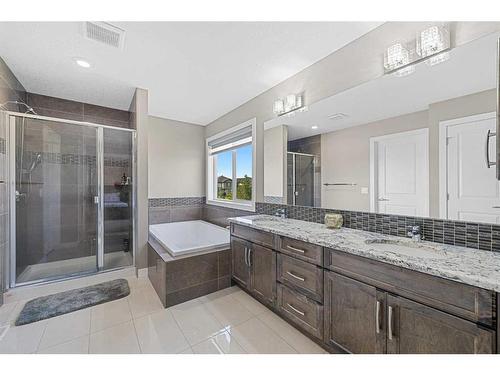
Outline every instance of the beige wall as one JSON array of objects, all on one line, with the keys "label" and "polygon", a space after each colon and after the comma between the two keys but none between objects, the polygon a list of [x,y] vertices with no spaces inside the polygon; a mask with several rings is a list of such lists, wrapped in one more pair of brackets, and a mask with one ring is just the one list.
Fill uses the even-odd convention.
[{"label": "beige wall", "polygon": [[282,125],[264,131],[264,153],[266,162],[264,166],[264,196],[278,197],[282,197],[286,200],[286,174],[287,130],[287,126]]},{"label": "beige wall", "polygon": [[149,116],[149,133],[153,135],[148,138],[149,180],[149,198],[182,197],[200,197],[205,195],[205,152],[204,127],[197,125]]},{"label": "beige wall", "polygon": [[351,210],[368,211],[370,207],[369,194],[361,194],[361,189],[369,187],[370,175],[369,169],[370,157],[369,153],[370,147],[370,138],[395,133],[428,127],[428,111],[422,111],[414,113],[333,132],[322,134],[321,139],[322,183],[357,183],[354,187],[343,186],[327,187],[322,186],[321,202],[323,207]]},{"label": "beige wall", "polygon": [[129,110],[131,113],[131,126],[136,129],[137,177],[136,212],[136,223],[137,233],[136,240],[135,263],[137,269],[141,269],[147,267],[147,245],[149,230],[148,219],[149,215],[148,192],[148,91],[137,87]]},{"label": "beige wall", "polygon": [[330,133],[323,134],[321,147],[322,153],[322,182],[352,182],[358,185],[354,187],[322,187],[322,206],[328,208],[369,211],[369,194],[361,194],[361,187],[369,187],[369,139],[373,137],[423,128],[429,128],[430,192],[430,217],[439,217],[439,122],[457,118],[495,111],[496,105],[496,92],[494,89],[437,103],[431,104],[428,110],[400,116]]},{"label": "beige wall", "polygon": [[[264,188],[263,129],[264,122],[274,117],[272,110],[272,105],[275,99],[291,93],[305,92],[305,98],[306,104],[310,104],[383,75],[383,52],[386,47],[394,42],[395,38],[402,40],[414,39],[415,33],[430,24],[421,22],[388,22],[300,72],[247,102],[209,124],[206,128],[205,136],[208,137],[252,118],[256,117],[257,121],[256,152],[257,152],[256,179],[257,184],[256,193],[257,201],[262,201]],[[453,46],[461,45],[492,32],[500,30],[500,22],[452,22],[451,27]]]}]

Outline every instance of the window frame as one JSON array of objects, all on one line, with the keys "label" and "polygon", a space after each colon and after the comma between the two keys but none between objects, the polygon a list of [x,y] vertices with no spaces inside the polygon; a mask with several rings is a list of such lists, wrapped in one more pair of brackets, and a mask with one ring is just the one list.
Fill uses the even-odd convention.
[{"label": "window frame", "polygon": [[[207,204],[211,205],[231,208],[255,212],[256,190],[256,118],[253,118],[210,137],[206,138],[206,162],[207,169],[206,180]],[[251,127],[252,139],[250,143],[252,151],[252,196],[251,200],[246,200],[236,199],[237,196],[236,155],[237,148],[232,150],[232,184],[233,200],[228,200],[217,198],[217,176],[216,174],[217,168],[215,155],[211,155],[210,150],[209,143],[215,140],[229,135],[247,127]]]}]

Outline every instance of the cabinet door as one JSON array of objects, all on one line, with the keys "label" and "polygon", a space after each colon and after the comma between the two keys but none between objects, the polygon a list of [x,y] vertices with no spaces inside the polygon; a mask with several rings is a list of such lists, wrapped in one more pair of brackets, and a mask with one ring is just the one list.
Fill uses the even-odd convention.
[{"label": "cabinet door", "polygon": [[400,297],[389,295],[387,299],[387,327],[387,353],[418,354],[462,354],[493,353],[495,348],[494,337],[494,331],[481,327],[476,324],[415,302]]},{"label": "cabinet door", "polygon": [[251,271],[251,291],[266,304],[274,304],[276,295],[276,252],[256,244],[252,244],[250,257]]},{"label": "cabinet door", "polygon": [[232,268],[232,278],[238,282],[242,286],[248,288],[250,287],[250,270],[248,260],[248,251],[250,244],[245,241],[238,239],[234,237],[231,237]]},{"label": "cabinet door", "polygon": [[386,293],[380,291],[373,287],[363,283],[335,273],[326,271],[324,284],[325,288],[324,327],[326,344],[335,346],[339,345],[351,353],[384,353],[386,349],[385,310],[385,301]]}]

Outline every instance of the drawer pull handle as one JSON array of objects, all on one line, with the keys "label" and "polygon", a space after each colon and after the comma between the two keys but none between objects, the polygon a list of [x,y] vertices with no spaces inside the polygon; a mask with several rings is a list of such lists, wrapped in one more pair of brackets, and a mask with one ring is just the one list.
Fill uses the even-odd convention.
[{"label": "drawer pull handle", "polygon": [[293,251],[294,251],[304,254],[305,252],[306,251],[298,248],[292,247],[294,246],[287,245],[287,248]]},{"label": "drawer pull handle", "polygon": [[305,278],[298,276],[289,271],[285,272],[292,277],[300,281],[304,282],[305,280]]},{"label": "drawer pull handle", "polygon": [[389,306],[388,309],[388,339],[391,340],[393,339],[393,310],[392,306]]},{"label": "drawer pull handle", "polygon": [[297,309],[293,306],[291,304],[287,303],[287,306],[291,309],[298,314],[302,316],[305,316],[305,313]]}]

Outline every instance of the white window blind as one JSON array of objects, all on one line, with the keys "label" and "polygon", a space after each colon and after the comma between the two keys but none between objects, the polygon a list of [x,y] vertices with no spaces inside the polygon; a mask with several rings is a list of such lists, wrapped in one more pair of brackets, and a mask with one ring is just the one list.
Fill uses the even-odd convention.
[{"label": "white window blind", "polygon": [[225,151],[231,150],[241,146],[252,142],[252,126],[248,126],[231,133],[225,136],[220,137],[208,142],[208,146],[209,152],[212,155]]}]

